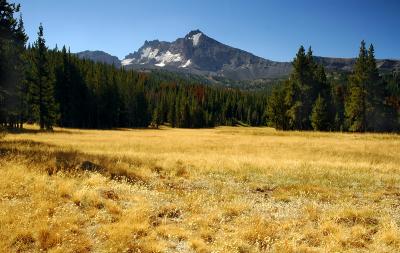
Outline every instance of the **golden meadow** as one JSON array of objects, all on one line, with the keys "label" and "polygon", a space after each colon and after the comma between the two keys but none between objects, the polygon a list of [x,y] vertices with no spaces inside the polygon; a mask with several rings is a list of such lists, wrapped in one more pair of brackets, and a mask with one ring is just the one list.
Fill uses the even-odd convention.
[{"label": "golden meadow", "polygon": [[5,252],[274,252],[400,252],[400,136],[392,134],[353,134],[306,132],[282,132],[269,128],[220,127],[213,129],[174,129],[170,128],[134,130],[77,130],[56,128],[54,133],[38,132],[33,125],[26,132],[6,135],[0,142],[0,251]]}]

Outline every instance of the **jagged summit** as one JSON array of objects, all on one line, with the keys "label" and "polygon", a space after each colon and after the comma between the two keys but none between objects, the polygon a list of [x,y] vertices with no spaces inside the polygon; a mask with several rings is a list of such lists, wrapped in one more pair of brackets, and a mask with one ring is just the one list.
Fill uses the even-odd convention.
[{"label": "jagged summit", "polygon": [[288,63],[274,63],[244,51],[223,44],[209,37],[204,33],[198,29],[189,32],[184,38],[179,38],[172,42],[166,42],[157,40],[147,41],[135,52],[128,55],[122,61],[122,65],[126,68],[154,69],[161,68],[174,71],[187,72],[203,75],[220,76],[238,80],[281,77],[287,73],[292,66]]},{"label": "jagged summit", "polygon": [[200,34],[198,33],[204,34],[201,30],[197,29],[195,30],[193,30],[188,33],[185,37],[189,37],[195,35],[196,34]]},{"label": "jagged summit", "polygon": [[200,30],[195,30],[190,32],[185,36],[186,41],[187,40],[191,40],[193,42],[193,46],[198,46],[202,37],[207,37],[207,36],[203,34]]}]

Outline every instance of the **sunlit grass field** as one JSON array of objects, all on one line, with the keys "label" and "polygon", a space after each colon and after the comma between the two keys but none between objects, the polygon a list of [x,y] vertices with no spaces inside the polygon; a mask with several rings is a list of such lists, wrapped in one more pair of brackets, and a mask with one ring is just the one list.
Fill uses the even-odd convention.
[{"label": "sunlit grass field", "polygon": [[358,134],[295,132],[281,132],[268,128],[255,128],[223,127],[212,129],[172,129],[168,128],[133,130],[122,129],[109,131],[56,129],[54,133],[37,132],[32,125],[26,132],[8,135],[0,141],[0,251],[5,252],[199,252],[400,252],[400,136],[392,134]]}]

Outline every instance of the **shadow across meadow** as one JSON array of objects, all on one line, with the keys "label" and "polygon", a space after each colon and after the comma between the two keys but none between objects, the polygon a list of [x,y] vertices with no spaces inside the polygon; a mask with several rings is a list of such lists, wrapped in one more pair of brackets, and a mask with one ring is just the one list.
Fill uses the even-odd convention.
[{"label": "shadow across meadow", "polygon": [[131,183],[145,183],[145,179],[135,172],[134,168],[141,166],[143,162],[137,159],[127,158],[117,159],[99,155],[84,154],[75,150],[61,150],[55,145],[28,140],[8,141],[4,140],[0,142],[0,160],[17,160],[32,165],[42,171],[44,171],[50,176],[61,172],[73,176],[81,174],[85,172],[92,172],[99,173],[114,180],[124,180]]}]

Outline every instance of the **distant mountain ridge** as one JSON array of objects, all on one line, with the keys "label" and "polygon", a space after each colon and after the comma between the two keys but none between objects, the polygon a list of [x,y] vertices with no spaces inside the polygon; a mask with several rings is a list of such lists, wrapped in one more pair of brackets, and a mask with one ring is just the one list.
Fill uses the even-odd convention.
[{"label": "distant mountain ridge", "polygon": [[[150,41],[145,41],[144,45],[134,52],[129,54],[121,61],[116,57],[101,51],[86,51],[76,54],[81,58],[85,58],[104,63],[113,64],[118,67],[121,66],[128,69],[137,69],[142,70],[157,69],[194,74],[210,77],[224,78],[239,81],[248,80],[285,78],[290,74],[292,67],[291,62],[279,62],[273,61],[256,56],[250,53],[221,43],[214,39],[209,37],[198,29],[190,32],[183,38],[179,38],[172,42],[168,42],[156,40]],[[316,61],[324,66],[328,71],[351,71],[355,62],[355,58],[340,58],[320,57],[316,56]],[[377,66],[380,71],[400,71],[400,61],[396,60],[377,60]]]},{"label": "distant mountain ridge", "polygon": [[[346,72],[352,71],[354,65],[357,59],[353,58],[343,58],[321,57],[317,56],[315,57],[314,57],[317,63],[322,64],[327,70],[336,71],[348,71]],[[400,61],[398,60],[386,59],[377,59],[377,68],[382,72],[396,71],[399,72],[400,70]]]},{"label": "distant mountain ridge", "polygon": [[95,62],[99,62],[106,63],[111,65],[113,64],[117,67],[121,67],[121,62],[118,57],[114,56],[111,55],[103,51],[93,51],[85,50],[87,51],[80,52],[76,54],[79,58],[83,59],[87,59],[91,60]]}]

